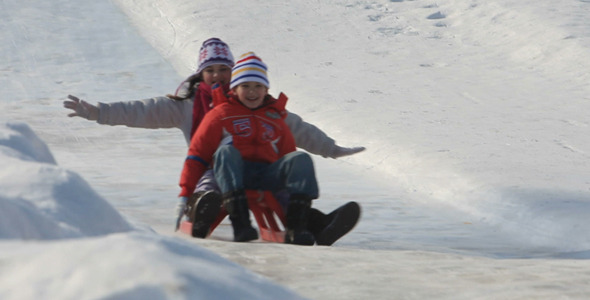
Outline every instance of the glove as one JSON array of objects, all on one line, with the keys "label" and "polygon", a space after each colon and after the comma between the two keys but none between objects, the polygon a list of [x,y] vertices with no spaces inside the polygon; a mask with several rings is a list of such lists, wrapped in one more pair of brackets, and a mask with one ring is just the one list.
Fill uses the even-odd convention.
[{"label": "glove", "polygon": [[68,94],[68,99],[73,101],[64,101],[63,103],[64,107],[70,109],[74,110],[74,112],[67,115],[70,117],[78,116],[86,119],[95,121],[98,120],[99,112],[98,107],[76,97]]},{"label": "glove", "polygon": [[179,199],[179,203],[177,204],[176,211],[177,218],[176,223],[175,231],[177,231],[179,229],[180,223],[182,219],[186,212],[187,207],[188,197],[182,197]]},{"label": "glove", "polygon": [[365,147],[358,147],[348,148],[344,147],[336,146],[336,148],[332,151],[331,158],[338,158],[340,157],[352,155],[361,152],[365,150]]}]

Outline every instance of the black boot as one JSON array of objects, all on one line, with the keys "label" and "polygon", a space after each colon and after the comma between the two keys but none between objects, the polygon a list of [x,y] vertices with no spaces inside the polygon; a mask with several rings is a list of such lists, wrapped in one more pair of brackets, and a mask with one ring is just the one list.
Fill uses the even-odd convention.
[{"label": "black boot", "polygon": [[311,201],[307,196],[301,195],[291,195],[287,209],[285,243],[301,245],[312,245],[315,243],[315,239],[312,233],[308,229],[308,222],[310,213]]},{"label": "black boot", "polygon": [[310,208],[310,212],[308,224],[308,230],[313,234],[317,241],[317,238],[330,222],[330,220],[326,214],[315,208]]},{"label": "black boot", "polygon": [[244,191],[236,191],[224,194],[223,199],[223,204],[229,215],[232,224],[234,235],[234,241],[239,242],[245,242],[257,239],[258,235],[256,229],[252,227],[250,219],[248,203],[246,195]]},{"label": "black boot", "polygon": [[194,211],[196,204],[197,200],[206,192],[196,192],[190,197],[189,198],[187,202],[186,209],[188,220],[192,223],[194,223],[195,219]]},{"label": "black boot", "polygon": [[331,245],[343,236],[352,230],[357,223],[360,217],[360,207],[358,203],[354,202],[349,202],[327,215],[324,214],[318,210],[312,209],[310,212],[310,218],[308,228],[310,232],[312,232],[318,245],[322,245],[327,246]]},{"label": "black boot", "polygon": [[193,222],[192,235],[193,237],[202,238],[206,238],[209,234],[211,225],[216,219],[221,209],[222,202],[221,195],[213,190],[194,194],[191,198],[196,197],[191,206],[190,215],[189,219]]}]

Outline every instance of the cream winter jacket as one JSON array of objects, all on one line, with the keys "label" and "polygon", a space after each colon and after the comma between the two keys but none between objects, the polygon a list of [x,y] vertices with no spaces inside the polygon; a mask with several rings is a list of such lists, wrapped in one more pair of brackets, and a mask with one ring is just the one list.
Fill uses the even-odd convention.
[{"label": "cream winter jacket", "polygon": [[[183,133],[188,146],[191,139],[190,133],[192,126],[192,113],[193,99],[179,100],[174,100],[170,98],[162,96],[143,100],[106,103],[98,103],[99,117],[97,121],[100,124],[113,125],[125,125],[129,127],[148,128],[154,129],[161,128],[179,128]],[[313,154],[334,158],[335,149],[338,147],[334,140],[317,127],[304,121],[296,114],[288,112],[285,122],[291,130],[297,146]]]}]

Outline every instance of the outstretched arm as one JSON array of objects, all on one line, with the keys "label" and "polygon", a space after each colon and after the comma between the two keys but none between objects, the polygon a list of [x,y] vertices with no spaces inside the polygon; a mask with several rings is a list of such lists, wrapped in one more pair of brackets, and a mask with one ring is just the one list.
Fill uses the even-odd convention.
[{"label": "outstretched arm", "polygon": [[124,125],[129,127],[146,128],[182,128],[186,126],[190,127],[192,112],[192,101],[187,100],[181,101],[173,100],[167,97],[156,97],[142,100],[126,101],[122,101],[107,103],[99,103],[96,106],[69,94],[68,101],[64,101],[64,107],[75,111],[69,114],[70,117],[77,116],[96,121],[100,124],[111,125]]},{"label": "outstretched arm", "polygon": [[336,158],[355,154],[364,151],[366,147],[354,147],[350,148],[337,145],[336,142],[325,133],[317,127],[302,120],[302,118],[289,111],[285,121],[293,134],[297,147],[301,148],[311,153],[325,157]]}]

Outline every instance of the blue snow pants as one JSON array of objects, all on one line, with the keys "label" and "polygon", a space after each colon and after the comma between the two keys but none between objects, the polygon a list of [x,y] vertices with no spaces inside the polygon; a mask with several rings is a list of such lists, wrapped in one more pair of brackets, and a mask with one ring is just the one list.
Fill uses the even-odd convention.
[{"label": "blue snow pants", "polygon": [[[219,189],[222,194],[241,190],[252,189],[268,190],[274,193],[285,191],[290,195],[295,194],[304,195],[312,199],[318,198],[319,192],[312,159],[307,153],[296,151],[288,154],[273,163],[268,163],[254,162],[243,160],[239,151],[231,145],[223,145],[218,148],[214,156],[213,172]],[[285,199],[276,199],[283,203]]]}]

